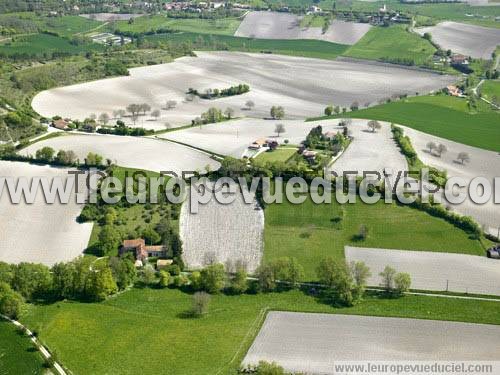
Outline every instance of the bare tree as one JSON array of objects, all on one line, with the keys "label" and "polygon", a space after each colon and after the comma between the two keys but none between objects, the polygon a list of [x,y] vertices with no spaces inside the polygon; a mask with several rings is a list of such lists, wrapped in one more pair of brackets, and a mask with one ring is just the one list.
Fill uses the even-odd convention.
[{"label": "bare tree", "polygon": [[441,157],[443,153],[446,153],[447,151],[447,147],[445,145],[441,144],[439,144],[436,149],[437,153],[438,151],[438,156]]},{"label": "bare tree", "polygon": [[133,113],[135,114],[132,114],[131,118],[133,122],[134,125],[136,125],[136,122],[139,116],[139,114],[137,113]]},{"label": "bare tree", "polygon": [[137,116],[142,109],[141,105],[137,104],[131,104],[126,107],[126,109],[129,113],[130,112],[132,117]]},{"label": "bare tree", "polygon": [[232,118],[234,114],[234,110],[233,109],[228,107],[224,112],[225,116],[229,119],[231,119]]},{"label": "bare tree", "polygon": [[104,125],[106,125],[109,121],[110,120],[110,116],[106,113],[101,113],[99,116],[99,121]]},{"label": "bare tree", "polygon": [[165,122],[164,125],[165,129],[169,130],[169,128],[170,130],[172,126],[171,125],[169,122]]},{"label": "bare tree", "polygon": [[156,109],[151,112],[151,116],[155,118],[156,119],[158,119],[159,118],[161,114],[159,109]]},{"label": "bare tree", "polygon": [[255,103],[251,100],[247,100],[245,104],[246,108],[249,110],[251,110],[255,105]]},{"label": "bare tree", "polygon": [[91,113],[89,116],[89,119],[94,120],[96,120],[97,117],[95,113]]},{"label": "bare tree", "polygon": [[166,109],[168,110],[172,109],[176,107],[177,103],[175,100],[167,100],[166,105]]},{"label": "bare tree", "polygon": [[378,121],[374,120],[370,120],[367,125],[371,129],[372,133],[381,128],[381,124]]},{"label": "bare tree", "polygon": [[470,162],[470,157],[468,153],[466,152],[460,152],[457,157],[457,159],[461,161],[462,165],[463,164],[466,162]]},{"label": "bare tree", "polygon": [[151,106],[150,105],[146,103],[143,103],[139,105],[140,107],[140,109],[143,113],[143,115],[147,114],[145,113],[151,110]]},{"label": "bare tree", "polygon": [[114,119],[115,117],[115,119],[119,117],[119,110],[113,110],[112,113]]},{"label": "bare tree", "polygon": [[282,124],[276,124],[275,129],[275,131],[273,132],[277,133],[278,138],[279,137],[281,133],[287,132],[286,131],[285,126]]},{"label": "bare tree", "polygon": [[427,149],[428,147],[429,153],[432,153],[437,147],[436,143],[435,143],[431,141],[427,143],[426,145]]}]

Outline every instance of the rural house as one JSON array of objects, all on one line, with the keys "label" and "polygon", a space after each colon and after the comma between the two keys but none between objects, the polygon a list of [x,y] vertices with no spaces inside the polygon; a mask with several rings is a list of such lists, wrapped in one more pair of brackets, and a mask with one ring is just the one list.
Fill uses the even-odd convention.
[{"label": "rural house", "polygon": [[57,119],[52,122],[52,126],[60,130],[68,130],[69,128],[69,122],[63,119]]},{"label": "rural house", "polygon": [[134,239],[130,240],[124,240],[121,247],[120,251],[120,255],[129,252],[133,252],[135,256],[136,260],[142,261],[150,257],[166,257],[166,249],[162,246],[147,246],[144,239]]}]

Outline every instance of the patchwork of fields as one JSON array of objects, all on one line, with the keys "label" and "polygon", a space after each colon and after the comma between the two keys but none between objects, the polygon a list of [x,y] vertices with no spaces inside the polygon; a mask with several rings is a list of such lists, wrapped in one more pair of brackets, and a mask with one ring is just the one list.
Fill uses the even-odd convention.
[{"label": "patchwork of fields", "polygon": [[459,53],[476,58],[491,59],[491,55],[500,42],[500,29],[488,28],[479,26],[469,25],[453,22],[442,22],[435,26],[427,27],[416,29],[416,31],[422,35],[425,33],[430,33],[434,41],[443,49],[450,49],[454,52]]},{"label": "patchwork of fields", "polygon": [[[441,88],[455,81],[455,77],[378,63],[357,61],[332,61],[294,57],[241,53],[216,52],[210,53],[200,52],[197,57],[182,57],[173,63],[130,69],[130,76],[97,81],[43,91],[33,98],[32,106],[39,114],[48,117],[58,115],[75,119],[84,119],[92,113],[111,113],[132,103],[148,103],[153,108],[162,109],[159,119],[150,119],[146,116],[141,116],[138,125],[148,128],[163,128],[165,122],[175,125],[185,125],[211,107],[232,108],[236,116],[269,117],[270,106],[283,105],[288,120],[321,114],[325,106],[333,102],[338,105],[349,106],[355,101],[362,103],[372,103],[393,94],[411,94],[415,92],[427,92]],[[207,89],[224,88],[246,82],[251,90],[245,94],[211,100],[197,99],[187,102],[185,96],[189,87],[203,92]],[[166,100],[174,100],[178,103],[175,108],[164,111]],[[256,104],[251,110],[243,110],[248,99]],[[131,125],[130,117],[125,117],[124,121]]]},{"label": "patchwork of fields", "polygon": [[240,37],[248,37],[262,39],[310,39],[323,40],[340,44],[351,45],[356,43],[372,27],[368,24],[346,22],[334,20],[324,33],[321,27],[300,25],[302,18],[290,13],[283,13],[275,12],[262,11],[248,13],[239,26],[234,35]]}]

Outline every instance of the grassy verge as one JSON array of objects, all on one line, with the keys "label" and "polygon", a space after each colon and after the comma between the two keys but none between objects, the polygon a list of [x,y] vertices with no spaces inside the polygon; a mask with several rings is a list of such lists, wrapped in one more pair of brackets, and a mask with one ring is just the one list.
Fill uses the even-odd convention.
[{"label": "grassy verge", "polygon": [[272,53],[316,58],[333,59],[343,53],[349,47],[344,45],[316,40],[283,40],[257,39],[236,37],[225,35],[215,35],[195,33],[177,33],[173,34],[164,34],[148,36],[144,38],[151,42],[159,43],[180,42],[190,43],[195,50],[220,50],[250,52]]},{"label": "grassy verge", "polygon": [[20,333],[14,325],[0,318],[0,374],[39,374],[43,372],[43,360],[38,351],[31,342],[26,335]]},{"label": "grassy verge", "polygon": [[[484,250],[479,240],[470,239],[467,233],[442,219],[434,217],[424,212],[409,207],[383,203],[368,205],[359,201],[355,204],[339,205],[334,198],[331,204],[315,204],[309,199],[297,206],[287,202],[267,206],[265,210],[264,257],[265,262],[275,258],[286,256],[295,256],[305,269],[305,280],[316,280],[315,270],[319,260],[327,256],[344,258],[344,245],[368,247],[461,253],[476,255],[484,255]],[[361,225],[368,227],[368,239],[356,242],[355,237]]]},{"label": "grassy verge", "polygon": [[[317,299],[298,291],[266,294],[234,296],[218,295],[212,296],[208,315],[199,319],[185,319],[185,311],[191,307],[191,296],[180,291],[167,289],[134,289],[102,303],[92,304],[70,302],[33,306],[23,320],[29,327],[37,327],[40,336],[50,349],[56,351],[62,363],[74,373],[106,373],[111,370],[121,373],[216,374],[234,374],[259,328],[262,312],[268,310],[279,310],[403,317],[499,324],[498,302],[478,301],[419,296],[407,296],[401,299],[382,299],[370,294],[363,303],[355,307],[338,309],[322,303]],[[150,358],[140,362],[136,358]]]},{"label": "grassy verge", "polygon": [[[336,117],[347,117],[367,119],[373,119],[390,122],[407,126],[423,132],[468,145],[493,151],[500,152],[500,129],[498,125],[500,121],[500,113],[481,107],[479,112],[474,113],[468,112],[465,99],[442,96],[424,96],[411,98],[406,100],[379,105],[366,109],[346,113]],[[327,117],[320,117],[313,120],[324,119]]]},{"label": "grassy verge", "polygon": [[344,55],[349,57],[376,60],[414,65],[424,65],[436,50],[430,42],[413,33],[408,32],[403,26],[398,25],[389,27],[373,27],[356,44],[348,49]]},{"label": "grassy verge", "polygon": [[262,162],[285,162],[289,160],[293,155],[297,153],[297,149],[293,148],[278,148],[273,151],[269,151],[261,153],[255,159]]},{"label": "grassy verge", "polygon": [[487,81],[484,81],[479,90],[482,96],[486,99],[490,101],[492,101],[496,100],[496,102],[500,102],[500,81],[498,80],[494,81],[490,80],[485,80]]}]

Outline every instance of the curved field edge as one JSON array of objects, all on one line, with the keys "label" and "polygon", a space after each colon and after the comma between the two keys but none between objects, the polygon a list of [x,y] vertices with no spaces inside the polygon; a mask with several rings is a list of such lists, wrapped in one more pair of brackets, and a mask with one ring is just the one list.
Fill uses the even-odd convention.
[{"label": "curved field edge", "polygon": [[43,361],[42,357],[26,335],[20,333],[14,325],[6,320],[0,318],[0,374],[38,374],[43,372]]},{"label": "curved field edge", "polygon": [[[213,295],[207,316],[199,319],[186,319],[184,313],[191,305],[191,295],[174,289],[134,289],[102,303],[92,304],[69,302],[31,306],[29,313],[23,319],[24,324],[37,327],[40,337],[51,351],[55,350],[64,365],[77,375],[91,372],[105,373],[111,366],[120,373],[150,372],[204,374],[210,373],[235,374],[262,322],[263,311],[275,310],[400,317],[500,324],[497,301],[480,301],[422,296],[406,296],[400,299],[384,299],[369,294],[361,304],[350,308],[334,308],[300,291],[238,296]],[[155,360],[137,361],[141,357]]]},{"label": "curved field edge", "polygon": [[293,40],[281,39],[257,39],[224,35],[193,33],[184,33],[160,34],[145,37],[144,39],[153,43],[176,42],[183,42],[192,44],[193,50],[204,51],[213,51],[221,50],[226,51],[257,52],[273,54],[279,54],[326,59],[333,59],[342,54],[349,48],[349,46],[325,41],[302,39]]},{"label": "curved field edge", "polygon": [[474,114],[455,109],[429,103],[411,102],[393,102],[361,110],[349,112],[338,116],[313,118],[308,120],[321,120],[329,118],[344,117],[367,119],[372,119],[400,124],[433,135],[460,143],[500,153],[500,125],[500,114],[493,112],[482,112]]}]

